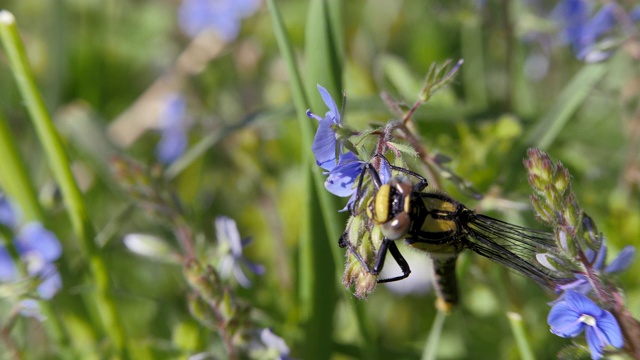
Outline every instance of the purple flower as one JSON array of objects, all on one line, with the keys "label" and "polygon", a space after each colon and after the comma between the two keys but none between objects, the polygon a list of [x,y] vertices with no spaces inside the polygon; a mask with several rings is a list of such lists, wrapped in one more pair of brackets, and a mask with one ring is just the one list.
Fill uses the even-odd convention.
[{"label": "purple flower", "polygon": [[239,33],[242,19],[247,17],[254,13],[259,7],[261,2],[260,0],[185,0],[181,3],[178,13],[178,21],[183,31],[191,37],[195,37],[200,33],[207,30],[213,31],[225,41],[229,42],[235,39]]},{"label": "purple flower", "polygon": [[243,267],[258,275],[264,274],[265,270],[263,266],[251,262],[243,256],[243,248],[251,243],[251,238],[241,239],[236,222],[231,218],[224,216],[220,216],[215,219],[216,236],[221,245],[226,245],[225,253],[222,258],[220,264],[220,273],[222,277],[229,278],[232,273],[234,277],[240,285],[246,288],[251,287],[251,282],[244,272]]},{"label": "purple flower", "polygon": [[605,346],[610,345],[616,348],[620,348],[624,345],[621,330],[614,316],[609,312],[600,308],[591,300],[585,296],[569,289],[565,294],[564,299],[553,306],[548,316],[548,323],[551,328],[551,332],[561,337],[570,338],[576,337],[584,331],[586,335],[586,339],[593,359],[601,359]]},{"label": "purple flower", "polygon": [[162,112],[160,120],[161,138],[156,148],[156,155],[159,161],[166,165],[170,164],[179,158],[187,148],[188,142],[187,132],[189,124],[186,115],[186,100],[181,96],[173,94],[167,97],[165,107]]}]

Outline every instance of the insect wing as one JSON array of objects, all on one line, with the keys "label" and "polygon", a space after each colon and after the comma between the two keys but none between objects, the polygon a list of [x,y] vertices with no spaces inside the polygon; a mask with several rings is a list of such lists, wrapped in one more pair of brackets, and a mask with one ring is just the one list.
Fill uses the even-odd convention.
[{"label": "insect wing", "polygon": [[545,287],[552,288],[556,279],[548,270],[536,263],[535,257],[537,252],[554,247],[555,242],[553,233],[534,230],[507,223],[484,215],[473,213],[465,227],[470,236],[468,247],[475,252],[492,260],[517,271],[534,280]]}]

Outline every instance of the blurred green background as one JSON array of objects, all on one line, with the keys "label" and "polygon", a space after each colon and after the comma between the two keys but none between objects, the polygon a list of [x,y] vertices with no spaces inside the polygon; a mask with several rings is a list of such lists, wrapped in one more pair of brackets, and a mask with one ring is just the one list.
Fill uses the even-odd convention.
[{"label": "blurred green background", "polygon": [[[420,284],[415,292],[397,293],[381,285],[367,300],[356,300],[340,283],[343,258],[334,250],[348,217],[342,212],[332,221],[337,232],[322,234],[323,252],[313,254],[317,276],[304,271],[306,256],[301,252],[308,204],[305,159],[310,155],[299,124],[302,115],[293,106],[294,87],[274,34],[272,15],[265,4],[243,22],[239,37],[228,44],[215,39],[201,44],[181,32],[177,20],[179,1],[4,0],[1,7],[14,13],[41,93],[66,146],[107,266],[115,298],[136,358],[178,358],[222,347],[217,332],[202,326],[189,315],[186,285],[179,262],[161,261],[130,252],[121,241],[129,233],[150,233],[180,252],[172,226],[133,198],[109,164],[114,155],[123,156],[149,168],[150,173],[163,171],[154,154],[159,138],[159,109],[166,94],[181,93],[190,120],[188,153],[150,186],[171,190],[190,229],[200,256],[216,246],[213,218],[222,214],[237,220],[241,235],[255,239],[245,250],[247,258],[266,267],[266,273],[247,289],[233,285],[237,297],[251,306],[253,322],[272,329],[288,343],[293,358],[421,358],[436,313],[433,293]],[[529,191],[522,160],[528,146],[539,146],[570,169],[580,204],[595,220],[606,237],[611,257],[624,246],[640,243],[640,116],[638,110],[639,66],[627,49],[621,49],[603,64],[581,63],[567,46],[548,46],[533,35],[554,36],[548,15],[556,2],[500,1],[328,1],[338,52],[322,58],[312,57],[314,15],[308,8],[324,1],[276,1],[307,89],[319,83],[331,89],[338,77],[348,98],[344,122],[357,130],[394,118],[378,95],[383,91],[410,104],[414,102],[431,63],[463,58],[465,62],[453,86],[441,91],[413,117],[427,149],[451,157],[451,168],[487,197],[479,202],[447,185],[445,190],[460,201],[500,219],[538,228],[528,202]],[[446,320],[436,352],[438,359],[521,359],[505,312],[520,312],[536,358],[553,358],[567,341],[550,334],[546,320],[551,298],[533,283],[471,253],[458,260],[462,303]],[[10,126],[46,212],[46,225],[59,236],[65,251],[58,263],[65,288],[51,302],[68,330],[77,357],[101,358],[109,347],[92,306],[83,295],[92,291],[85,260],[74,238],[59,193],[33,129],[4,54],[0,53],[0,109]],[[33,358],[60,357],[40,323],[27,319],[20,321],[9,336]],[[620,279],[630,311],[640,316],[639,264],[635,263]],[[337,55],[343,71],[323,78],[309,69],[331,60]],[[310,311],[329,319],[311,339],[308,324]],[[307,95],[314,113],[325,114],[318,92]],[[309,285],[325,307],[307,307]],[[408,256],[417,277],[425,256]],[[347,201],[332,197],[337,212]],[[366,332],[359,328],[356,314],[365,319]],[[3,302],[2,314],[8,313],[12,304]],[[319,214],[314,220],[320,224],[328,220]],[[220,349],[212,358],[225,358]]]}]

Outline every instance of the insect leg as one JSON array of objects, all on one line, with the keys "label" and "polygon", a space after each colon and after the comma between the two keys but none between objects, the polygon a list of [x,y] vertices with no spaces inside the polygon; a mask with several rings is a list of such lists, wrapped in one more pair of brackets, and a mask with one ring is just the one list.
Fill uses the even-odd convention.
[{"label": "insect leg", "polygon": [[391,169],[414,177],[419,180],[414,186],[413,191],[419,192],[428,186],[428,182],[426,178],[419,174],[413,171],[400,167],[393,165],[388,161],[384,155],[378,153],[373,155],[374,157],[378,157],[385,161]]},{"label": "insect leg", "polygon": [[395,242],[386,238],[384,238],[382,243],[379,249],[373,271],[374,274],[379,274],[382,269],[386,255],[387,250],[389,250],[394,259],[401,269],[403,274],[392,278],[380,279],[376,282],[380,283],[384,283],[398,281],[408,277],[410,275],[411,271],[410,267],[400,252]]}]

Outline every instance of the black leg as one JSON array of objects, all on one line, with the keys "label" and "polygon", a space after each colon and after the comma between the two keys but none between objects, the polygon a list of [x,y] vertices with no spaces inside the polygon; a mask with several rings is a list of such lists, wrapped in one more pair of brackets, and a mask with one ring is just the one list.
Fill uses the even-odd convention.
[{"label": "black leg", "polygon": [[392,256],[401,269],[404,274],[391,278],[377,280],[378,283],[384,283],[398,281],[408,277],[410,275],[411,271],[410,267],[400,252],[395,242],[384,238],[382,243],[378,251],[375,263],[373,269],[370,268],[353,246],[346,238],[344,233],[340,238],[338,243],[340,247],[348,249],[367,272],[373,275],[378,275],[381,271],[384,265],[384,262],[386,258],[387,251],[390,251]]},{"label": "black leg", "polygon": [[[374,157],[379,157],[388,164],[391,169],[414,177],[419,180],[414,186],[413,191],[419,192],[428,186],[428,181],[421,175],[413,171],[400,167],[392,165],[382,154],[374,154]],[[379,180],[379,175],[378,178]]]},{"label": "black leg", "polygon": [[400,252],[395,242],[384,238],[381,246],[380,247],[374,268],[374,274],[379,274],[383,267],[387,249],[391,252],[391,254],[396,262],[400,267],[403,273],[403,274],[392,278],[380,279],[376,281],[379,283],[385,283],[397,281],[407,278],[410,274],[411,270],[408,264]]}]

